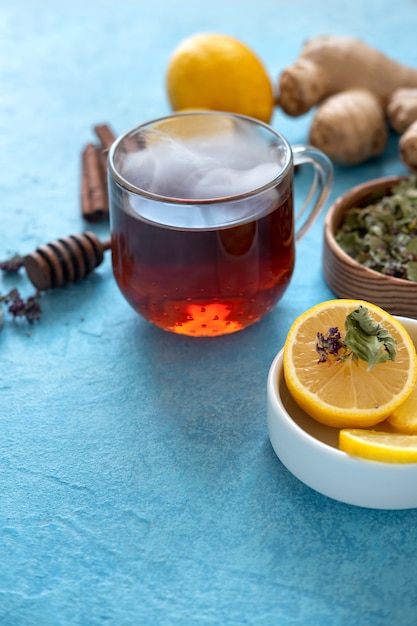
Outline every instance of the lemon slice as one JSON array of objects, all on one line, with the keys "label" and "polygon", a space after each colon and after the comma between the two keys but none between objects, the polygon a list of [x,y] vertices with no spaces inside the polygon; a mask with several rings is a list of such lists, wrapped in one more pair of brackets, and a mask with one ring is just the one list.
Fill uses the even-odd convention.
[{"label": "lemon slice", "polygon": [[[411,393],[417,378],[417,359],[414,345],[407,331],[399,321],[381,308],[367,302],[356,300],[339,299],[325,302],[315,306],[296,319],[289,331],[284,347],[284,375],[287,386],[293,398],[304,411],[318,421],[330,426],[341,428],[359,428],[373,426],[382,421],[397,409]],[[394,360],[378,363],[369,369],[366,361],[349,358],[335,361],[319,362],[319,355],[317,351],[317,333],[326,334],[330,328],[338,328],[343,333],[346,317],[361,305],[366,307],[371,318],[385,329],[395,341],[396,355]]]},{"label": "lemon slice", "polygon": [[415,385],[411,393],[405,401],[397,408],[393,412],[388,418],[388,421],[393,428],[398,431],[404,433],[417,435],[417,385]]},{"label": "lemon slice", "polygon": [[391,433],[371,430],[357,429],[341,429],[339,436],[339,448],[349,454],[372,460],[390,463],[417,463],[417,435],[412,435],[397,433]]}]

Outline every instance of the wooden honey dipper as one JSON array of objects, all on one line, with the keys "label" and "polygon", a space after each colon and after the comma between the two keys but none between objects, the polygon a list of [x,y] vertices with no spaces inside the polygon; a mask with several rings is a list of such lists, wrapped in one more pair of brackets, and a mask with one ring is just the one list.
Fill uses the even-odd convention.
[{"label": "wooden honey dipper", "polygon": [[58,239],[40,247],[34,252],[25,256],[23,262],[25,269],[30,280],[37,289],[41,291],[62,286],[66,284],[78,281],[84,278],[102,263],[104,255],[104,251],[110,248],[111,240],[100,241],[93,232],[85,232]]}]

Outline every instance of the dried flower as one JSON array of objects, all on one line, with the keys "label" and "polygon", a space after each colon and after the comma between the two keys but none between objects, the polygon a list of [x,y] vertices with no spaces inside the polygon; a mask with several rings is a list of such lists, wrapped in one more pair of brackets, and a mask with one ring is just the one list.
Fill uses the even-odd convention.
[{"label": "dried flower", "polygon": [[316,349],[320,357],[318,362],[321,363],[329,360],[329,358],[334,357],[338,360],[340,359],[341,351],[345,351],[345,345],[342,340],[341,334],[338,327],[330,327],[325,335],[319,332],[317,334],[317,338]]},{"label": "dried flower", "polygon": [[20,254],[15,254],[7,260],[0,262],[0,270],[9,273],[14,273],[18,272],[24,263],[24,259]]},{"label": "dried flower", "polygon": [[15,288],[6,294],[0,297],[0,303],[8,304],[8,311],[14,318],[21,317],[25,317],[28,322],[32,323],[40,318],[42,310],[38,301],[40,294],[38,293],[27,298],[26,300],[21,297],[19,291]]}]

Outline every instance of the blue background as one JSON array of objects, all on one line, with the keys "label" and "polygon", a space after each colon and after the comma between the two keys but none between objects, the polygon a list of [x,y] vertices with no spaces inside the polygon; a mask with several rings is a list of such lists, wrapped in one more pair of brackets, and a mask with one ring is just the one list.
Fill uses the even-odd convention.
[{"label": "blue background", "polygon": [[[280,463],[268,442],[265,401],[267,371],[294,318],[308,307],[334,296],[324,283],[321,267],[323,213],[299,245],[293,282],[280,303],[264,321],[241,333],[222,338],[201,340],[165,334],[138,317],[121,297],[112,276],[110,257],[84,282],[43,294],[41,322],[31,325],[15,323],[5,311],[0,343],[0,624],[7,626],[242,624],[267,625],[413,625],[417,623],[417,511],[376,511],[344,505],[316,493],[294,478]],[[80,153],[87,141],[94,141],[93,124],[108,122],[118,134],[138,124],[169,112],[163,79],[170,53],[183,38],[199,31],[215,31],[236,36],[257,52],[274,80],[296,58],[306,38],[323,33],[356,35],[403,63],[416,67],[417,2],[410,0],[322,0],[259,0],[249,3],[234,0],[186,1],[0,0],[0,258],[33,251],[38,245],[87,228],[79,213]],[[378,176],[407,172],[398,159],[396,135],[382,156],[356,168],[336,168],[332,200],[356,183]],[[292,120],[277,110],[271,123],[294,143],[306,141],[311,115]],[[26,297],[34,290],[22,271],[17,277],[1,276],[0,293],[17,286]],[[107,224],[88,226],[104,239],[108,237]]]}]

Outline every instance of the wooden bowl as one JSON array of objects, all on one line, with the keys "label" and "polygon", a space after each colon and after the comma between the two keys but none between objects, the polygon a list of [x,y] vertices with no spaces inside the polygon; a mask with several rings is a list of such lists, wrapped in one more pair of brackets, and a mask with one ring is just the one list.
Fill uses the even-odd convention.
[{"label": "wooden bowl", "polygon": [[353,206],[366,206],[376,194],[387,195],[392,187],[405,177],[396,176],[375,179],[354,187],[336,200],[327,213],[324,226],[323,271],[326,282],[336,295],[343,298],[361,299],[374,303],[394,315],[417,318],[417,283],[408,280],[390,277],[361,265],[348,255],[335,240],[335,233],[340,225],[346,210]]}]

